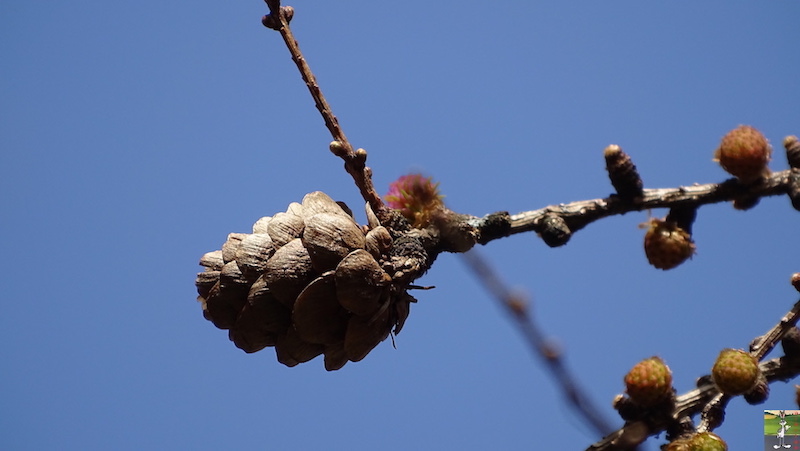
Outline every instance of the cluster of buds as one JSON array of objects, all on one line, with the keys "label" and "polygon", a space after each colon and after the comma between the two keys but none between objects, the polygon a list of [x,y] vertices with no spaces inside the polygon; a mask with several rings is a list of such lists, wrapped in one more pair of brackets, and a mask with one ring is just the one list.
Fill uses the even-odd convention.
[{"label": "cluster of buds", "polygon": [[293,366],[324,354],[325,369],[338,370],[349,361],[359,361],[391,333],[400,333],[414,298],[406,292],[410,284],[428,269],[431,259],[413,229],[397,232],[382,226],[373,212],[367,207],[368,226],[359,226],[353,218],[350,209],[320,191],[305,195],[301,203],[292,203],[286,211],[260,219],[253,225],[253,234],[231,233],[221,250],[206,253],[199,262],[206,270],[197,275],[196,284],[204,316],[220,329],[227,329],[234,344],[246,352],[255,352],[274,345],[278,361],[288,366]]},{"label": "cluster of buds", "polygon": [[[615,399],[615,407],[623,418],[627,420],[646,419],[654,419],[658,421],[669,421],[672,417],[672,408],[674,407],[675,393],[672,383],[672,372],[661,358],[655,356],[638,362],[627,374],[624,379],[627,397],[620,395]],[[693,426],[688,425],[689,429],[660,448],[666,451],[727,451],[727,445],[720,437],[710,432],[695,432]]]},{"label": "cluster of buds", "polygon": [[[672,209],[665,219],[651,219],[642,225],[647,231],[644,238],[644,248],[646,256],[650,264],[659,269],[668,270],[676,267],[694,255],[696,248],[691,236],[691,226],[695,216],[695,208],[676,208]],[[636,202],[644,195],[643,182],[631,157],[617,145],[610,145],[604,151],[604,155],[609,178],[616,192],[617,197],[624,202]]]},{"label": "cluster of buds", "polygon": [[[725,134],[714,153],[714,159],[729,173],[737,178],[742,185],[755,184],[771,174],[768,165],[772,153],[772,149],[766,137],[756,128],[745,125],[741,125]],[[673,210],[666,219],[652,219],[646,224],[647,232],[644,239],[645,252],[649,262],[658,269],[666,270],[675,268],[694,255],[696,248],[691,236],[691,222],[694,218],[693,207],[685,207],[680,207],[692,212],[689,221],[673,220]],[[634,203],[641,202],[645,195],[642,180],[630,156],[617,145],[610,145],[603,151],[609,178],[615,190],[616,198],[625,203]],[[790,175],[792,183],[788,193],[794,207],[800,210],[800,161],[800,143],[796,136],[787,136],[784,140],[788,162],[793,171]],[[733,200],[733,205],[736,209],[745,210],[752,208],[758,203],[759,197],[745,194]]]}]

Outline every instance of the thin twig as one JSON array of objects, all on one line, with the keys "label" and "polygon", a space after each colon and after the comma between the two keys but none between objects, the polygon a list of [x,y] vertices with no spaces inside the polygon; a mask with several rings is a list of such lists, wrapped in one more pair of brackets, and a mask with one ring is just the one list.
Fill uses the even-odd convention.
[{"label": "thin twig", "polygon": [[531,317],[527,301],[520,295],[509,290],[500,278],[476,251],[476,249],[463,254],[464,260],[477,278],[509,315],[523,334],[531,348],[543,361],[567,399],[586,419],[596,432],[601,435],[605,434],[612,429],[600,412],[591,402],[587,395],[581,390],[576,380],[564,364],[561,353],[546,339],[543,333]]},{"label": "thin twig", "polygon": [[274,27],[281,35],[316,105],[334,141],[339,143],[335,145],[336,151],[332,146],[331,150],[345,162],[345,169],[351,176],[359,189],[364,200],[368,202],[374,211],[378,213],[386,209],[380,196],[376,191],[371,179],[371,169],[365,166],[366,152],[362,149],[355,150],[345,135],[337,119],[322,92],[311,69],[303,56],[298,43],[291,30],[284,9],[280,7],[280,1],[274,0],[265,1],[269,8],[273,24],[277,17],[277,23]]}]

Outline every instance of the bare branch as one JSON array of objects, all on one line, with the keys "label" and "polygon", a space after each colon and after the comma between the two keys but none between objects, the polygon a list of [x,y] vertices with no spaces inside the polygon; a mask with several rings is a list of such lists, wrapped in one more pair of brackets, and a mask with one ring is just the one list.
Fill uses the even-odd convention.
[{"label": "bare branch", "polygon": [[290,7],[281,7],[278,0],[266,0],[271,13],[262,19],[262,23],[267,27],[279,31],[316,105],[333,139],[330,150],[337,156],[344,160],[346,171],[350,174],[360,191],[362,196],[379,216],[386,208],[380,196],[376,191],[371,179],[371,169],[365,166],[367,154],[363,149],[355,150],[348,140],[330,106],[324,96],[314,75],[305,59],[289,26],[289,22],[294,14],[294,10]]},{"label": "bare branch", "polygon": [[[482,218],[475,217],[469,222],[481,231],[479,242],[485,244],[493,240],[514,234],[532,231],[545,235],[549,223],[548,218],[559,217],[568,229],[566,233],[571,233],[581,229],[591,223],[605,217],[656,208],[670,208],[678,206],[697,206],[735,200],[739,198],[756,198],[789,194],[800,181],[800,170],[784,170],[773,174],[753,184],[743,184],[734,178],[718,183],[655,189],[643,189],[643,196],[627,202],[615,194],[606,198],[578,201],[565,204],[554,205],[513,215],[493,213]],[[562,239],[559,245],[567,241]]]}]

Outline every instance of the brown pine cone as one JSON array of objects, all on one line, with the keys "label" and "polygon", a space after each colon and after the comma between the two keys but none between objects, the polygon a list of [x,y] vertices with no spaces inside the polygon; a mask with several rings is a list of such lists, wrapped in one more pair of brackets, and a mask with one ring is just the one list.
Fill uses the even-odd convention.
[{"label": "brown pine cone", "polygon": [[330,371],[339,369],[348,361],[359,361],[390,334],[399,332],[408,316],[410,303],[416,301],[405,289],[430,266],[430,259],[420,240],[410,233],[392,235],[368,209],[369,226],[358,226],[346,206],[335,202],[321,191],[305,195],[302,204],[292,203],[286,212],[259,219],[254,225],[252,234],[231,233],[221,249],[205,254],[199,262],[206,270],[197,275],[196,284],[204,317],[221,329],[229,329],[229,337],[236,346],[249,353],[271,346],[275,347],[278,360],[289,367],[324,354],[325,368]]}]

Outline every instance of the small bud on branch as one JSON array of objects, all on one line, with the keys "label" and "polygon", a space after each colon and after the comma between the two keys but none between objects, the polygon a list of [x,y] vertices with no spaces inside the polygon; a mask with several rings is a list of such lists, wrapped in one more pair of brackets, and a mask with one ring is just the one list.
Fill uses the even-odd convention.
[{"label": "small bud on branch", "polygon": [[[275,15],[271,13],[262,17],[262,24],[266,27],[275,30],[279,30],[283,27],[280,17]],[[284,7],[280,7],[280,16],[284,17],[288,24],[292,19],[294,14],[294,9],[288,5]]]},{"label": "small bud on branch", "polygon": [[617,193],[623,200],[630,201],[642,195],[643,183],[639,174],[629,155],[624,152],[618,145],[609,145],[604,151],[606,166],[610,180]]},{"label": "small bud on branch", "polygon": [[365,166],[366,152],[362,148],[355,151],[342,130],[337,119],[323,94],[290,29],[289,22],[294,15],[294,10],[290,7],[280,7],[280,1],[274,0],[265,0],[271,12],[262,19],[262,23],[269,28],[279,31],[307,87],[334,141],[340,143],[330,150],[345,161],[345,170],[351,175],[364,200],[368,202],[376,214],[383,220],[386,213],[386,208],[380,196],[375,189],[371,177],[371,170]]},{"label": "small bud on branch", "polygon": [[788,163],[791,168],[800,169],[800,143],[797,136],[792,135],[786,137],[783,142],[784,147],[786,151]]}]

